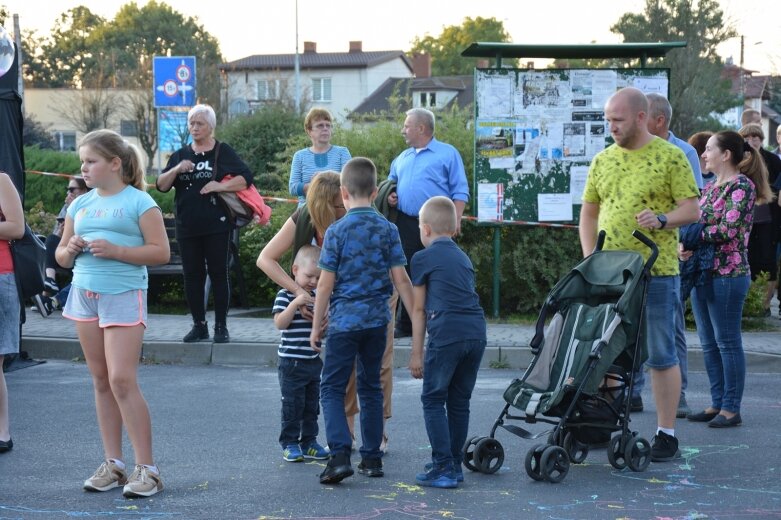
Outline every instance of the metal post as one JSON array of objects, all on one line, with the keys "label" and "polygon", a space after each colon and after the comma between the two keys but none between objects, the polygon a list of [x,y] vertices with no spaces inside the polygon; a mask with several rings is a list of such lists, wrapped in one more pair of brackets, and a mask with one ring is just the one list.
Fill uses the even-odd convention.
[{"label": "metal post", "polygon": [[156,124],[158,125],[157,132],[158,145],[157,148],[157,173],[158,177],[162,172],[161,167],[161,141],[160,124],[159,108],[155,108],[156,116]]},{"label": "metal post", "polygon": [[493,252],[494,256],[493,269],[493,288],[492,292],[493,298],[493,302],[492,313],[494,318],[499,318],[500,296],[500,275],[501,263],[500,259],[501,249],[501,234],[500,225],[493,226]]},{"label": "metal post", "polygon": [[299,44],[298,25],[298,0],[296,0],[295,5],[295,39],[296,37],[295,48],[294,73],[295,81],[295,107],[296,113],[300,113],[301,109],[300,80]]}]

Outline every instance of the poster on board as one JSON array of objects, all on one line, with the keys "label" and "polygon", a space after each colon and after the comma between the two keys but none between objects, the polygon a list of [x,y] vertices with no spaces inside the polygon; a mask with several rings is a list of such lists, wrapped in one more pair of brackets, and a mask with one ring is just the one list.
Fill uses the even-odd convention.
[{"label": "poster on board", "polygon": [[[621,87],[633,86],[647,93],[653,92],[669,95],[669,69],[475,69],[475,192],[478,196],[477,220],[488,221],[539,223],[548,222],[577,223],[588,167],[593,157],[612,143],[603,111],[606,100]],[[496,197],[497,186],[501,186],[501,197]],[[497,212],[501,218],[489,217]]]}]

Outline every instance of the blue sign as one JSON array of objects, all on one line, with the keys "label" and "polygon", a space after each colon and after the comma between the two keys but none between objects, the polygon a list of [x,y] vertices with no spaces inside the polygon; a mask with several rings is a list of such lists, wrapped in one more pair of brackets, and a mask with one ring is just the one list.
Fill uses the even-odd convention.
[{"label": "blue sign", "polygon": [[158,108],[163,107],[189,107],[195,105],[196,93],[196,61],[194,56],[160,57],[155,56],[153,62],[154,107]]}]

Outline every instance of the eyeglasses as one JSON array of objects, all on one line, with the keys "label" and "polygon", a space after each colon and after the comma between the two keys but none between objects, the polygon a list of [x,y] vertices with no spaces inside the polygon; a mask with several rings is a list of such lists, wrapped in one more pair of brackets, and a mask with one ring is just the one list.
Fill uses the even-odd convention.
[{"label": "eyeglasses", "polygon": [[75,191],[80,191],[80,188],[78,187],[68,187],[67,190],[70,193],[77,192]]}]

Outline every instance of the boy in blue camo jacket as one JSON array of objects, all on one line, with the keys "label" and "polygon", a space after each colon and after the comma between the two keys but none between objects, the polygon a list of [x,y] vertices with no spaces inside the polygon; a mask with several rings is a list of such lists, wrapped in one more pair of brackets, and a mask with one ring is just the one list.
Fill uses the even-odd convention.
[{"label": "boy in blue camo jacket", "polygon": [[341,174],[341,192],[347,214],[328,228],[325,235],[318,266],[322,270],[318,284],[310,343],[318,351],[323,332],[320,326],[328,308],[328,339],[321,384],[321,399],[327,439],[331,454],[329,462],[320,476],[320,482],[324,484],[337,483],[353,474],[350,459],[352,441],[344,409],[345,390],[357,357],[357,390],[361,406],[360,418],[362,441],[359,473],[371,477],[383,477],[381,444],[383,432],[383,397],[380,382],[380,367],[385,348],[387,327],[390,317],[388,302],[395,285],[404,304],[412,308],[412,286],[404,267],[406,263],[397,228],[371,206],[377,194],[376,169],[370,159],[358,157],[346,162]]}]

